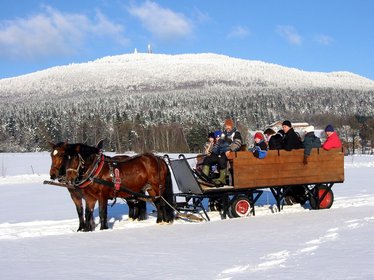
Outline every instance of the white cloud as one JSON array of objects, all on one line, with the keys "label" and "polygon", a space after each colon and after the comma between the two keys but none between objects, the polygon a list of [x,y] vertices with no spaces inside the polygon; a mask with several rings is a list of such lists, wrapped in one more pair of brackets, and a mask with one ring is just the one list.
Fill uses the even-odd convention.
[{"label": "white cloud", "polygon": [[247,37],[251,34],[250,30],[246,27],[242,26],[238,25],[240,26],[234,26],[230,32],[227,36],[229,38],[237,38],[242,39]]},{"label": "white cloud", "polygon": [[320,44],[327,46],[331,45],[334,41],[335,40],[331,37],[330,36],[321,34],[322,35],[318,35],[315,37],[315,41],[316,41]]},{"label": "white cloud", "polygon": [[195,17],[198,23],[202,23],[211,22],[212,20],[209,14],[207,13],[205,13],[201,11],[197,8],[195,7],[193,11],[194,19]]},{"label": "white cloud", "polygon": [[297,33],[296,29],[292,26],[290,26],[278,25],[276,28],[276,32],[290,43],[296,45],[301,45],[302,41],[301,36]]},{"label": "white cloud", "polygon": [[156,37],[160,39],[174,39],[188,36],[192,34],[193,26],[192,22],[182,14],[174,12],[172,10],[160,7],[157,3],[150,1],[146,1],[143,5],[139,6],[133,6],[128,9],[130,14],[140,19],[145,28],[150,32]]},{"label": "white cloud", "polygon": [[78,49],[84,46],[88,38],[99,36],[106,36],[120,44],[126,43],[126,39],[122,35],[124,27],[111,22],[102,14],[98,11],[96,17],[93,21],[85,15],[64,13],[47,6],[45,6],[43,12],[26,18],[4,21],[0,22],[0,56],[14,59],[47,57],[53,55],[68,55],[76,53]]}]

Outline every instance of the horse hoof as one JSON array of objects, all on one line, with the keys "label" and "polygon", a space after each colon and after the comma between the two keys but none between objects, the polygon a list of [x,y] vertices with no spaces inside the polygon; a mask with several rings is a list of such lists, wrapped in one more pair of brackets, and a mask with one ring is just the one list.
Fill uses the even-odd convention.
[{"label": "horse hoof", "polygon": [[109,228],[106,224],[106,226],[102,226],[101,225],[100,230],[107,230]]}]

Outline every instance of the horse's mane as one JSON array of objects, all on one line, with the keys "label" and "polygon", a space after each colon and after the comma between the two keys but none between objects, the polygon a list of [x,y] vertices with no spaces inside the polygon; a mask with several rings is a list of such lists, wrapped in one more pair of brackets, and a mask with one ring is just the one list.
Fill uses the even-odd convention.
[{"label": "horse's mane", "polygon": [[81,143],[76,143],[72,144],[64,142],[60,142],[56,144],[55,147],[63,147],[65,148],[65,152],[69,155],[75,155],[80,154],[83,156],[89,156],[93,154],[98,154],[100,151],[100,149],[96,147],[94,147]]}]

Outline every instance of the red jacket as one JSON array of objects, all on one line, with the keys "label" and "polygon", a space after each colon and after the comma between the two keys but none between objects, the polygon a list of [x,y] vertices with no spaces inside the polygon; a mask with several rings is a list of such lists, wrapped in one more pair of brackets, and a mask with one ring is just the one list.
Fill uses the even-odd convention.
[{"label": "red jacket", "polygon": [[342,144],[336,132],[333,132],[326,140],[323,144],[322,147],[323,149],[328,150],[332,149],[333,148],[341,148],[342,146]]}]

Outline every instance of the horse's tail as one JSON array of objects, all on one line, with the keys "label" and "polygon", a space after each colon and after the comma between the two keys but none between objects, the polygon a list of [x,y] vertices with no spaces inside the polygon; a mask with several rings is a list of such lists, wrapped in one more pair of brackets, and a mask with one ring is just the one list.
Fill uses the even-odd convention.
[{"label": "horse's tail", "polygon": [[174,208],[174,197],[172,181],[171,174],[170,170],[167,164],[165,162],[165,165],[167,169],[167,173],[165,183],[165,188],[163,196],[167,203],[165,210],[165,214],[166,222],[171,222],[173,221],[175,217]]}]

